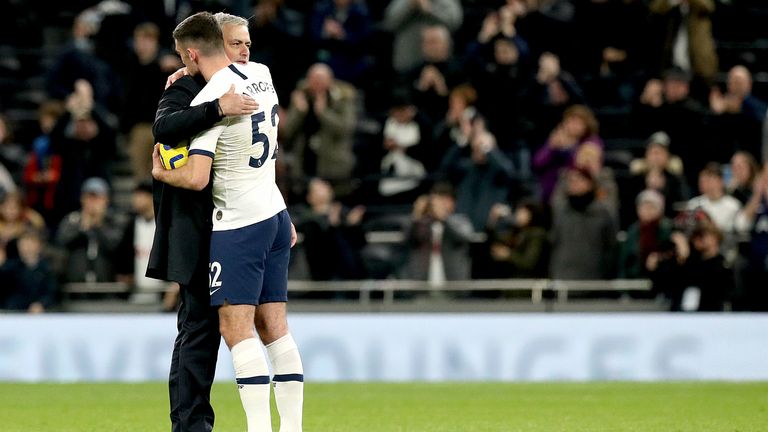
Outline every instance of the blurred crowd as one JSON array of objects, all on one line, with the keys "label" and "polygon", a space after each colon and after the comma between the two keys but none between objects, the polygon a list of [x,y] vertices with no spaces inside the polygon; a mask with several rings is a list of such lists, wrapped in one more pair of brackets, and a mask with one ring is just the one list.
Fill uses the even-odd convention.
[{"label": "blurred crowd", "polygon": [[[41,45],[43,98],[32,100],[37,117],[34,127],[18,128],[10,114],[15,103],[3,92],[0,115],[0,308],[38,312],[55,306],[64,283],[119,282],[130,285],[132,301],[161,301],[172,309],[174,287],[143,277],[154,228],[150,177],[153,118],[168,75],[182,66],[172,49],[171,30],[193,12],[225,10],[249,18],[252,42],[251,60],[269,65],[281,102],[278,180],[302,240],[294,254],[291,277],[320,280],[404,278],[428,281],[438,287],[447,280],[522,278],[548,278],[568,280],[651,279],[653,288],[649,295],[666,302],[672,310],[768,310],[768,163],[767,91],[757,89],[753,75],[768,72],[768,66],[747,55],[723,68],[717,48],[718,15],[725,4],[714,0],[355,0],[81,1],[63,5],[71,18],[65,43],[52,43],[43,26],[24,41],[11,40],[13,26],[1,30],[0,52],[15,44],[19,51]],[[110,204],[120,176],[132,180],[130,205],[121,207]],[[51,17],[12,0],[15,11],[33,24],[57,24]]]}]

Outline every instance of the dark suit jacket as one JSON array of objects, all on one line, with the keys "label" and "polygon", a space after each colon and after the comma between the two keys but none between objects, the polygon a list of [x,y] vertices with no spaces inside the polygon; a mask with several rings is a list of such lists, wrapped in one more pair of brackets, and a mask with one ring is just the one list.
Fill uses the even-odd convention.
[{"label": "dark suit jacket", "polygon": [[[213,209],[210,183],[203,191],[186,190],[155,181],[153,181],[153,192],[156,226],[155,234],[146,275],[152,278],[175,281],[183,285],[189,285],[193,277],[201,272],[207,273],[211,232],[212,227],[211,216]],[[194,107],[188,106],[205,84],[203,80],[185,76],[177,81],[164,92],[160,101],[153,129],[156,141],[169,145],[184,143],[194,135],[211,127],[222,118],[218,113],[217,101],[208,102]]]}]

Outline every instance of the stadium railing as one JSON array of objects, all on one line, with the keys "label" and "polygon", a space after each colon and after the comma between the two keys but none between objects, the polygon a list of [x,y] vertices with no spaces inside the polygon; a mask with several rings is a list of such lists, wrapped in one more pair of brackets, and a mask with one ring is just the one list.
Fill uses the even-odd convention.
[{"label": "stadium railing", "polygon": [[97,295],[102,294],[122,294],[130,292],[131,286],[128,284],[121,282],[80,282],[76,283],[68,283],[63,286],[62,293],[66,296],[85,294],[93,294]]},{"label": "stadium railing", "polygon": [[[610,309],[621,305],[639,307],[644,303],[624,302],[619,300],[650,298],[651,281],[644,279],[581,280],[525,279],[495,279],[446,281],[442,284],[433,284],[427,281],[394,279],[372,279],[366,280],[327,281],[289,280],[288,286],[292,299],[319,310],[330,307],[345,307],[381,310],[392,310],[426,303],[445,307],[480,302],[494,302],[500,307],[513,304],[523,308],[530,307],[536,310],[545,310],[552,306],[569,307],[582,304],[585,299],[603,302],[593,307],[597,310]],[[128,284],[117,282],[102,283],[70,283],[62,286],[62,311],[127,311],[137,309],[144,311],[154,310],[160,306],[160,301],[138,305],[130,300],[134,289]],[[577,297],[581,302],[568,301]]]},{"label": "stadium railing", "polygon": [[448,281],[438,285],[427,281],[392,279],[379,280],[317,281],[289,280],[289,291],[297,293],[321,293],[358,292],[360,302],[366,304],[371,302],[373,293],[381,293],[383,303],[388,304],[394,303],[397,293],[422,293],[436,295],[443,293],[471,293],[494,292],[523,293],[530,292],[531,303],[540,303],[549,291],[558,301],[566,302],[571,292],[610,293],[647,292],[651,290],[651,281],[646,279],[581,280],[525,279],[486,279]]}]

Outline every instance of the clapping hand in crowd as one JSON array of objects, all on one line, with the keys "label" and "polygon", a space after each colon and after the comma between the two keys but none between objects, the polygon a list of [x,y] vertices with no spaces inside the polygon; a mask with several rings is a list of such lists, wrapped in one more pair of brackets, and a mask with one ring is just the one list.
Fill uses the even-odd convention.
[{"label": "clapping hand in crowd", "polygon": [[327,37],[331,39],[341,40],[345,40],[347,36],[345,31],[341,23],[331,17],[327,17],[323,24],[323,34]]},{"label": "clapping hand in crowd", "polygon": [[646,84],[640,97],[640,102],[645,105],[648,105],[652,107],[656,108],[660,107],[663,103],[663,84],[661,80],[657,79],[650,79]]},{"label": "clapping hand in crowd", "polygon": [[428,65],[422,69],[418,82],[417,87],[420,91],[424,92],[429,90],[433,90],[438,94],[442,96],[447,96],[449,91],[445,78],[441,72],[433,65]]},{"label": "clapping hand in crowd", "polygon": [[65,105],[67,110],[71,113],[74,118],[82,118],[88,116],[92,110],[94,104],[93,89],[90,83],[86,80],[82,79],[78,79],[74,84],[74,92],[67,97]]},{"label": "clapping hand in crowd", "polygon": [[478,34],[478,41],[482,43],[488,43],[495,37],[500,34],[506,37],[513,37],[516,33],[515,25],[517,14],[514,7],[510,6],[503,6],[497,11],[493,11],[487,14],[482,24],[481,30]]}]

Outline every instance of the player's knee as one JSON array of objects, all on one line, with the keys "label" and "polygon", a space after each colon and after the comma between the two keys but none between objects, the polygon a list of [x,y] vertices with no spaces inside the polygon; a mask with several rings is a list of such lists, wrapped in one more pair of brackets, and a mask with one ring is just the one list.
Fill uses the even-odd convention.
[{"label": "player's knee", "polygon": [[219,329],[220,333],[228,347],[232,347],[241,341],[253,337],[253,330],[235,321],[229,320],[221,320],[219,324]]}]

